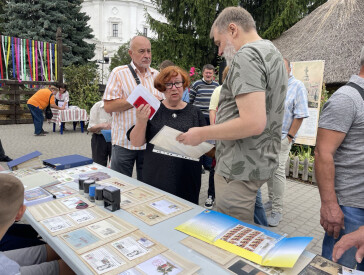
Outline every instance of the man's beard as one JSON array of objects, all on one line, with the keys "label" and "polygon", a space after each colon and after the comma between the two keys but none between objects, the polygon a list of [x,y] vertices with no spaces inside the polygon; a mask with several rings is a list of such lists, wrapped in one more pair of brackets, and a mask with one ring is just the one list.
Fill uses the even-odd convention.
[{"label": "man's beard", "polygon": [[228,66],[230,67],[233,59],[236,53],[236,51],[233,45],[230,41],[227,41],[226,44],[223,55],[224,59],[225,58],[227,65]]}]

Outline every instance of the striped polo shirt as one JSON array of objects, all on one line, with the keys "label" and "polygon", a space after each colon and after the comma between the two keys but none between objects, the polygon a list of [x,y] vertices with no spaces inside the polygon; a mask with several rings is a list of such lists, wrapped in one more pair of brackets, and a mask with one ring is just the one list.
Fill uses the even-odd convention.
[{"label": "striped polo shirt", "polygon": [[219,86],[219,85],[215,80],[210,83],[205,82],[203,79],[197,81],[193,83],[190,89],[190,103],[198,107],[204,115],[208,117],[209,115],[209,108],[211,96],[215,88]]},{"label": "striped polo shirt", "polygon": [[[132,74],[127,65],[114,68],[109,77],[107,85],[104,93],[103,100],[127,99],[137,85],[137,84]],[[127,131],[136,123],[136,108],[131,108],[122,112],[112,112],[112,144],[117,145],[132,150],[141,150],[145,149],[145,145],[138,147],[133,146],[126,136]],[[159,72],[152,68],[148,68],[144,76],[140,72],[136,67],[132,61],[131,64],[140,80],[141,84],[150,92],[154,95],[164,98],[164,94],[163,94],[154,88],[154,80]]]}]

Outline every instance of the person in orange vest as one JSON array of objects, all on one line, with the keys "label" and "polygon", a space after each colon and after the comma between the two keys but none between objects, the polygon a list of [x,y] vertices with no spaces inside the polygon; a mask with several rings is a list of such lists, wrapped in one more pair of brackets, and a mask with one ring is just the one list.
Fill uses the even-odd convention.
[{"label": "person in orange vest", "polygon": [[44,122],[43,110],[45,110],[49,104],[53,108],[60,110],[64,110],[65,106],[59,107],[55,104],[55,94],[59,91],[57,87],[51,86],[50,88],[46,88],[38,90],[27,102],[28,107],[31,113],[35,129],[34,134],[36,136],[44,136],[49,132],[43,131],[43,120]]}]

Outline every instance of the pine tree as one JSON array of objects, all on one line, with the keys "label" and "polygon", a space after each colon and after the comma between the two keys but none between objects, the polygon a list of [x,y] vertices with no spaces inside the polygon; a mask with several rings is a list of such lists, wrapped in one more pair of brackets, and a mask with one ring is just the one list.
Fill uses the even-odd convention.
[{"label": "pine tree", "polygon": [[151,0],[158,12],[166,17],[167,23],[161,22],[153,18],[148,14],[147,17],[151,30],[157,33],[157,39],[151,39],[153,59],[157,65],[164,60],[168,59],[181,66],[187,69],[193,65],[199,68],[208,63],[217,63],[217,58],[216,56],[217,50],[209,36],[211,27],[218,14],[226,7],[231,6],[237,6],[239,1],[235,0],[201,0],[197,1],[193,0],[176,1],[162,0]]},{"label": "pine tree", "polygon": [[63,53],[63,65],[68,66],[72,64],[84,64],[94,56],[95,45],[86,43],[84,39],[93,39],[92,30],[87,23],[90,17],[81,12],[81,6],[82,0],[25,0],[21,1],[15,0],[9,0],[4,8],[5,12],[2,16],[5,22],[1,23],[0,27],[4,30],[4,35],[48,42],[56,43],[56,33],[57,27],[61,27],[63,36],[63,45],[67,46],[70,50]]}]

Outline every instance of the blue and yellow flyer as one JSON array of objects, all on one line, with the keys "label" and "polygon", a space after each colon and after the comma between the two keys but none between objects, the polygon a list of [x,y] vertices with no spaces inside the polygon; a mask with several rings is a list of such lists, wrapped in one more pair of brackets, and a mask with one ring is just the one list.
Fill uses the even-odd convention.
[{"label": "blue and yellow flyer", "polygon": [[285,267],[289,268],[293,267],[299,257],[313,237],[297,237],[287,238],[278,234],[254,225],[242,222],[237,219],[221,213],[210,210],[206,210],[184,223],[176,227],[177,230],[201,240],[219,247],[259,264],[265,266]]}]

